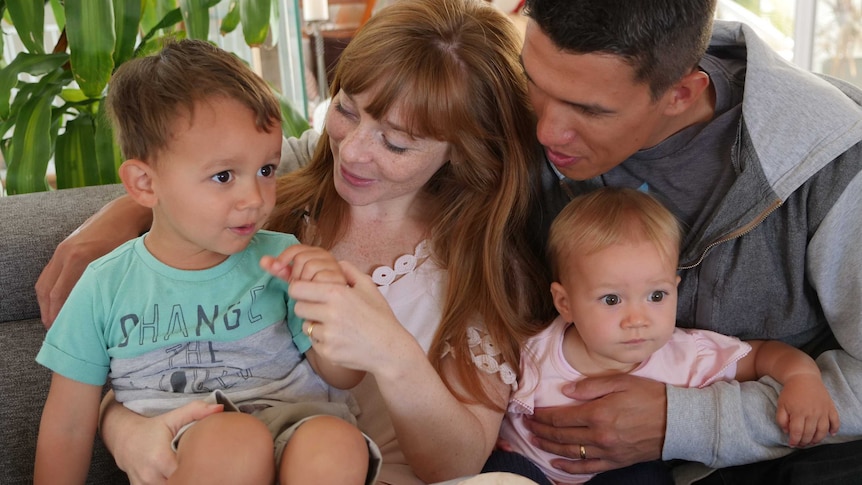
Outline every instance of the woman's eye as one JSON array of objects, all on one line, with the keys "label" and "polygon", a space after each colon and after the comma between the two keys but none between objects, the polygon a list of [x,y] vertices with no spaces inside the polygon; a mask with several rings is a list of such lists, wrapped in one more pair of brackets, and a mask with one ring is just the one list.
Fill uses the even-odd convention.
[{"label": "woman's eye", "polygon": [[351,117],[354,115],[340,102],[335,102],[334,105],[335,110],[342,115],[347,117]]},{"label": "woman's eye", "polygon": [[654,291],[650,296],[650,301],[653,302],[660,302],[664,299],[665,293],[666,292],[660,291]]},{"label": "woman's eye", "polygon": [[405,148],[394,145],[384,138],[383,143],[387,150],[397,154],[401,154],[407,151],[407,149]]},{"label": "woman's eye", "polygon": [[605,304],[611,306],[616,305],[620,303],[620,299],[619,296],[615,295],[607,295],[603,297],[603,299]]},{"label": "woman's eye", "polygon": [[212,180],[221,184],[229,183],[233,178],[231,172],[227,171],[223,171],[218,173],[212,177]]}]

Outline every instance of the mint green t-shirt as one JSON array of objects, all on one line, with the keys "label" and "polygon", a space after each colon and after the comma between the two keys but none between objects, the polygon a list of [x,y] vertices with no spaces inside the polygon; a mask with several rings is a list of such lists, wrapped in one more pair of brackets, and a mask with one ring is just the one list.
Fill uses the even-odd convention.
[{"label": "mint green t-shirt", "polygon": [[128,242],[91,264],[73,290],[47,335],[37,358],[38,362],[67,378],[93,385],[103,385],[109,376],[119,402],[142,400],[149,403],[133,409],[150,414],[176,406],[176,402],[169,406],[161,401],[182,394],[209,393],[216,389],[227,390],[238,401],[249,399],[295,400],[294,384],[307,387],[312,379],[311,398],[326,400],[327,395],[321,381],[307,368],[292,374],[297,367],[310,367],[301,355],[311,346],[308,338],[301,330],[302,321],[293,315],[293,302],[287,297],[287,283],[260,269],[259,260],[264,255],[277,255],[287,247],[299,243],[294,236],[261,230],[253,238],[247,249],[230,257],[215,267],[197,271],[179,270],[161,263],[146,250],[143,237]]}]

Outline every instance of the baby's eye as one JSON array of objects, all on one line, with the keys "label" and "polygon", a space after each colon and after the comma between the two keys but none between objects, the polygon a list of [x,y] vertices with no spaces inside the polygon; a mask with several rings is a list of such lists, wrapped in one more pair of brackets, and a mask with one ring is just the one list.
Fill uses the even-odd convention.
[{"label": "baby's eye", "polygon": [[212,177],[212,180],[221,184],[227,183],[231,181],[233,177],[230,171],[224,171],[218,173]]},{"label": "baby's eye", "polygon": [[650,295],[649,300],[652,302],[661,302],[664,298],[666,294],[664,291],[655,291]]},{"label": "baby's eye", "polygon": [[607,295],[603,297],[603,300],[605,304],[611,306],[616,305],[620,303],[620,297],[617,295],[610,294],[612,295]]}]

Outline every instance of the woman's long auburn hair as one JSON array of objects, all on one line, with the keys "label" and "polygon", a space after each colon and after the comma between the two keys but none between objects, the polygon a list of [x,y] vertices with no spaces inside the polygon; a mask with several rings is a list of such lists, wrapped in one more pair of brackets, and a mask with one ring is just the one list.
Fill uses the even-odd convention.
[{"label": "woman's long auburn hair", "polygon": [[[447,342],[455,351],[458,376],[470,395],[455,393],[464,402],[480,402],[495,408],[494,400],[482,383],[469,356],[467,330],[470,323],[483,325],[501,353],[496,360],[511,363],[517,372],[522,340],[535,332],[539,321],[531,316],[544,314],[551,308],[547,281],[538,252],[528,245],[525,223],[531,208],[539,164],[532,159],[536,145],[534,123],[519,58],[520,38],[512,23],[490,5],[476,0],[401,0],[379,11],[363,26],[341,54],[330,92],[370,93],[374,96],[365,110],[376,119],[382,119],[397,102],[407,117],[407,128],[413,135],[449,142],[451,158],[423,188],[434,209],[429,230],[433,258],[449,273],[441,323],[428,354],[438,374]],[[301,241],[331,249],[343,234],[349,217],[348,205],[335,190],[333,179],[333,155],[325,128],[313,157],[305,168],[280,178],[276,208],[270,220],[269,228],[297,234]],[[312,231],[305,220],[306,215],[316,222]]]}]

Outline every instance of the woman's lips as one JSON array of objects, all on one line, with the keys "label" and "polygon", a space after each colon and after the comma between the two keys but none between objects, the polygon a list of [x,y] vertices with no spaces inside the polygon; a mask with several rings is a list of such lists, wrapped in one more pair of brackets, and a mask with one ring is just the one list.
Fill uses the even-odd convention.
[{"label": "woman's lips", "polygon": [[374,183],[374,180],[366,178],[360,177],[347,170],[342,167],[341,172],[342,177],[348,184],[359,187],[363,187],[368,186]]}]

